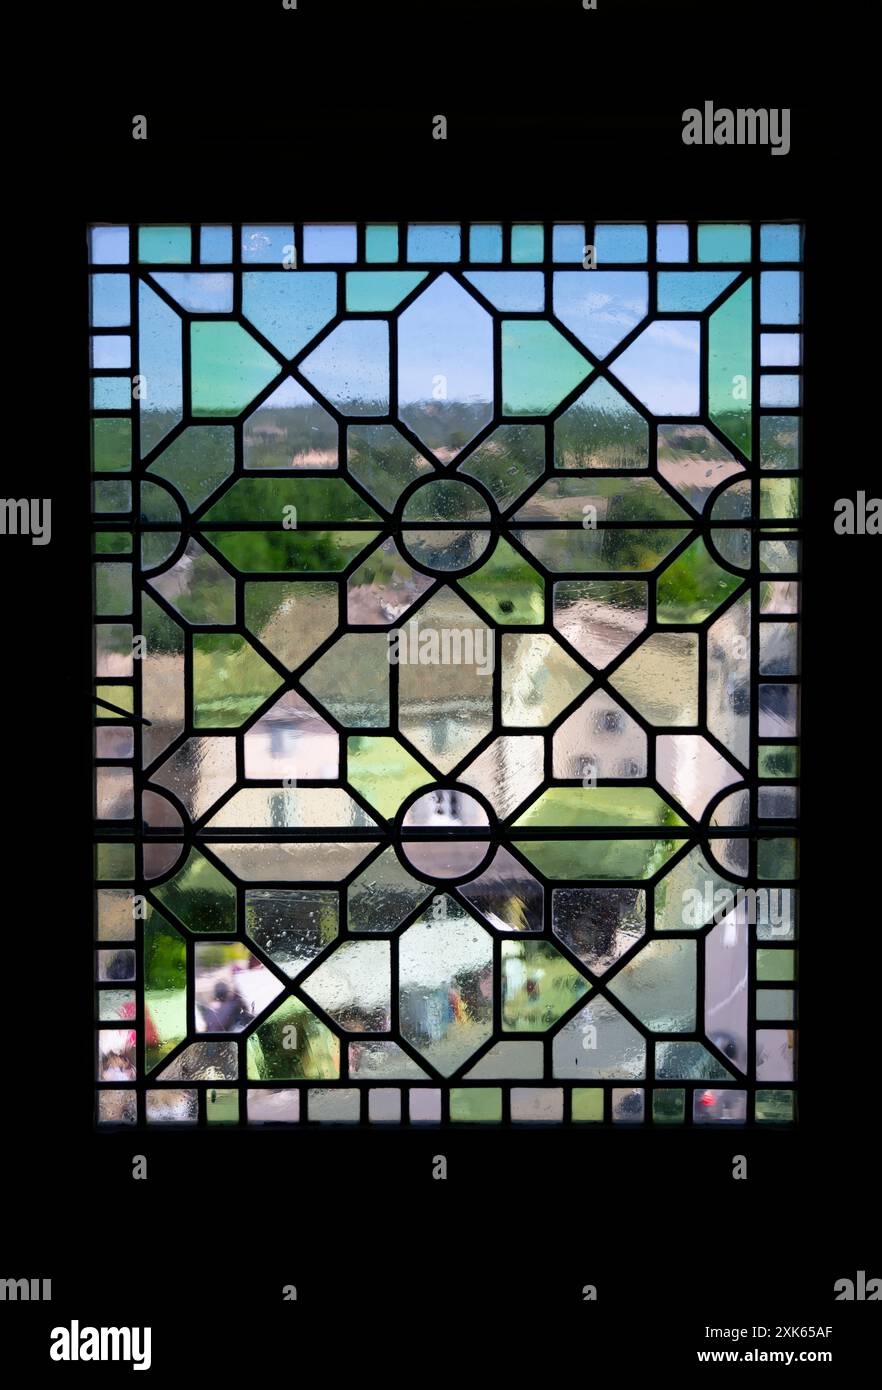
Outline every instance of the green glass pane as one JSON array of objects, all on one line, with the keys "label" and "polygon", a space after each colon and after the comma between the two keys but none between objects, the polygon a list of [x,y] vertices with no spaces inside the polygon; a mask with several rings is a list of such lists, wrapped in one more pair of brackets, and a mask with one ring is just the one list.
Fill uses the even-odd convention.
[{"label": "green glass pane", "polygon": [[598,1088],[587,1088],[575,1087],[572,1092],[572,1118],[574,1122],[591,1123],[600,1123],[603,1119],[603,1091]]},{"label": "green glass pane", "polygon": [[349,272],[346,276],[346,309],[353,312],[379,312],[393,310],[428,274],[424,271],[370,271],[366,272]]},{"label": "green glass pane", "polygon": [[452,1122],[477,1123],[500,1123],[502,1116],[502,1091],[498,1088],[472,1087],[466,1088],[453,1087],[450,1091],[450,1117]]},{"label": "green glass pane", "polygon": [[282,683],[282,679],[242,636],[235,634],[196,634],[193,639],[193,695],[194,723],[196,727],[239,727]]},{"label": "green glass pane", "polygon": [[219,1089],[212,1087],[206,1091],[206,1120],[209,1124],[216,1123],[237,1124],[239,1117],[239,1091],[231,1089]]},{"label": "green glass pane", "polygon": [[233,884],[195,848],[189,854],[183,866],[170,879],[152,889],[154,896],[185,926],[193,932],[232,933],[236,930],[236,890]]},{"label": "green glass pane", "polygon": [[797,840],[782,838],[759,839],[757,846],[757,873],[761,878],[776,879],[794,879],[797,875]]},{"label": "green glass pane", "polygon": [[667,840],[604,839],[595,841],[583,840],[514,841],[514,847],[547,878],[567,880],[580,879],[646,879],[656,873],[681,845],[681,841]]},{"label": "green glass pane", "polygon": [[460,585],[490,617],[500,624],[535,625],[544,622],[544,582],[536,570],[505,539],[500,539],[490,559],[476,571],[459,581]]},{"label": "green glass pane", "polygon": [[144,925],[143,945],[144,961],[145,1054],[146,1070],[151,1071],[187,1034],[187,1020],[186,942],[179,932],[159,913],[152,909]]},{"label": "green glass pane", "polygon": [[655,479],[644,477],[606,478],[595,475],[588,477],[556,477],[543,484],[516,513],[516,520],[537,520],[578,521],[589,529],[598,523],[636,521],[687,521],[687,513]]},{"label": "green glass pane", "polygon": [[129,842],[109,842],[95,844],[95,877],[99,880],[119,880],[128,881],[134,879],[135,867],[135,846]]},{"label": "green glass pane", "polygon": [[698,538],[659,576],[656,594],[656,614],[658,623],[690,624],[702,622],[739,588],[743,580],[722,568],[711,555],[702,539]]},{"label": "green glass pane", "polygon": [[597,827],[630,826],[685,825],[684,821],[660,795],[649,787],[550,787],[513,824],[527,826],[593,826]]},{"label": "green glass pane", "polygon": [[751,456],[752,348],[752,284],[748,282],[740,286],[709,318],[709,354],[708,369],[709,411],[711,420],[750,460]]},{"label": "green glass pane", "polygon": [[764,519],[789,520],[799,517],[800,512],[800,481],[797,477],[789,478],[763,477],[760,482],[760,516]]},{"label": "green glass pane", "polygon": [[758,773],[761,777],[790,778],[797,776],[799,767],[798,750],[795,745],[779,745],[769,744],[760,746],[758,753]]},{"label": "green glass pane", "polygon": [[[98,684],[95,692],[98,699],[125,711],[129,713],[133,712],[133,690],[131,686]],[[99,705],[96,712],[101,718],[117,718],[121,716]]]},{"label": "green glass pane", "polygon": [[94,547],[96,554],[117,554],[132,553],[132,535],[127,532],[97,532],[94,538]]},{"label": "green glass pane", "polygon": [[758,1122],[765,1123],[792,1123],[794,1118],[794,1095],[792,1091],[780,1090],[757,1090],[755,1098],[755,1117]]},{"label": "green glass pane", "polygon": [[132,465],[132,423],[130,417],[103,417],[92,421],[92,469],[97,472],[124,472],[130,470]]},{"label": "green glass pane", "polygon": [[541,320],[507,321],[502,324],[502,369],[503,413],[509,415],[547,415],[592,372],[592,364],[564,338],[552,324]]},{"label": "green glass pane", "polygon": [[334,1033],[310,1011],[300,999],[290,997],[249,1036],[247,1043],[247,1074],[250,1079],[263,1080],[334,1079],[339,1077],[340,1043]]},{"label": "green glass pane", "polygon": [[502,1026],[504,1031],[543,1031],[559,1020],[590,988],[589,981],[548,941],[507,941],[502,941]]},{"label": "green glass pane", "polygon": [[657,1089],[653,1091],[652,1108],[652,1117],[654,1122],[660,1124],[683,1123],[685,1119],[685,1091],[681,1089]]},{"label": "green glass pane", "polygon": [[431,782],[431,776],[394,737],[353,736],[347,741],[348,781],[362,796],[386,818],[394,816],[403,802],[413,791]]},{"label": "green glass pane", "polygon": [[795,953],[793,949],[781,948],[759,947],[757,951],[757,980],[765,982],[788,981],[795,979]]},{"label": "green glass pane", "polygon": [[249,478],[240,478],[205,514],[205,522],[262,522],[273,523],[285,529],[296,530],[301,523],[331,523],[358,520],[378,520],[378,514],[341,478]]},{"label": "green glass pane", "polygon": [[375,541],[379,533],[375,530],[353,531],[269,531],[235,532],[206,530],[206,538],[242,573],[303,572],[332,573],[344,569],[362,551]]}]

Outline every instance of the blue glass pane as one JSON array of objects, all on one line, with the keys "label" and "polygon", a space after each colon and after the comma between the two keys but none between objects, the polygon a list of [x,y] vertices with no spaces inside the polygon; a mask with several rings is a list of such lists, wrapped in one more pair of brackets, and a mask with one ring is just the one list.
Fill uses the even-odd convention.
[{"label": "blue glass pane", "polygon": [[131,343],[128,335],[110,334],[92,337],[92,367],[97,368],[120,368],[129,367],[131,360]]},{"label": "blue glass pane", "polygon": [[485,262],[489,263],[500,262],[502,258],[502,227],[497,224],[472,224],[470,230],[470,242],[469,257],[472,262]]},{"label": "blue glass pane", "polygon": [[686,224],[664,223],[658,225],[656,237],[656,254],[658,262],[679,263],[688,261],[689,255],[689,243],[688,228]]},{"label": "blue glass pane", "polygon": [[558,224],[553,227],[552,240],[552,254],[554,262],[582,262],[586,241],[584,224]]},{"label": "blue glass pane", "polygon": [[91,324],[101,327],[127,326],[130,322],[130,293],[128,276],[124,274],[104,274],[98,273],[91,276],[92,304]]},{"label": "blue glass pane", "polygon": [[354,224],[306,224],[303,229],[303,262],[338,262],[351,263],[357,260],[357,230]]},{"label": "blue glass pane", "polygon": [[801,224],[763,224],[761,228],[760,243],[760,253],[762,261],[792,261],[801,259]]},{"label": "blue glass pane", "polygon": [[798,406],[800,402],[800,379],[799,375],[781,374],[761,375],[761,387],[760,402],[762,406],[771,407],[787,407]]},{"label": "blue glass pane", "polygon": [[801,319],[800,299],[801,295],[801,273],[797,271],[763,271],[761,275],[761,318],[763,323],[799,323]]},{"label": "blue glass pane", "polygon": [[229,263],[232,259],[232,228],[228,226],[206,226],[201,227],[201,261],[206,264]]},{"label": "blue glass pane", "polygon": [[413,224],[408,227],[408,260],[417,261],[454,262],[460,259],[460,229],[458,224]]},{"label": "blue glass pane", "polygon": [[92,227],[90,242],[90,259],[93,264],[123,264],[129,261],[129,230],[126,226]]},{"label": "blue glass pane", "polygon": [[290,225],[242,226],[242,260],[251,263],[275,263],[282,264],[290,253],[284,249],[294,245],[294,227]]},{"label": "blue glass pane", "polygon": [[597,260],[600,265],[606,262],[644,262],[647,258],[647,232],[644,224],[598,224],[595,230],[595,243]]}]

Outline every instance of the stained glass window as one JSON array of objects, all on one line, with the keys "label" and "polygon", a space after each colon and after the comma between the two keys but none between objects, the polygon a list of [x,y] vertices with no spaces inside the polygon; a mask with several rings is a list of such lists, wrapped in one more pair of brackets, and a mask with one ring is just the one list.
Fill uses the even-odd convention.
[{"label": "stained glass window", "polygon": [[388,223],[94,226],[89,234],[94,589],[96,1090],[99,1125],[707,1125],[789,1123],[794,1117],[796,991],[802,316],[801,227],[784,222]]}]

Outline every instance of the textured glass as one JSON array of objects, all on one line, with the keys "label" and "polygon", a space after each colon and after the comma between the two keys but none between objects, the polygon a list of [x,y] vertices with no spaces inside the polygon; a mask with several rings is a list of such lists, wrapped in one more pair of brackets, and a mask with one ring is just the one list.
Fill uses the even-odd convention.
[{"label": "textured glass", "polygon": [[550,220],[531,206],[517,223],[371,220],[91,227],[87,342],[93,553],[94,955],[96,1118],[100,1125],[327,1127],[333,1144],[353,1125],[684,1127],[791,1123],[795,1119],[800,768],[802,426],[802,227],[788,222],[683,222]]}]

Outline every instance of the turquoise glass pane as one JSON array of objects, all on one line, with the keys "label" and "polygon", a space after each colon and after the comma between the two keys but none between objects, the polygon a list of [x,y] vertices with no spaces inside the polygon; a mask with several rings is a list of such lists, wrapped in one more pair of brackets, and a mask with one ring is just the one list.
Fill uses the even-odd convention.
[{"label": "turquoise glass pane", "polygon": [[511,258],[514,263],[524,263],[541,261],[543,257],[544,239],[544,231],[542,226],[537,224],[517,224],[512,227],[511,244]]},{"label": "turquoise glass pane", "polygon": [[130,406],[132,388],[130,380],[125,377],[95,377],[92,382],[92,401],[94,409],[111,409],[116,410],[125,409]]},{"label": "turquoise glass pane", "polygon": [[750,259],[751,251],[751,237],[749,224],[701,224],[698,229],[698,260],[707,262],[722,261],[746,261]]},{"label": "turquoise glass pane", "polygon": [[389,263],[398,261],[398,228],[396,224],[371,224],[366,227],[365,241],[367,261],[371,263]]},{"label": "turquoise glass pane", "polygon": [[141,226],[139,230],[139,258],[140,262],[165,263],[188,263],[191,258],[191,229],[187,226]]}]

